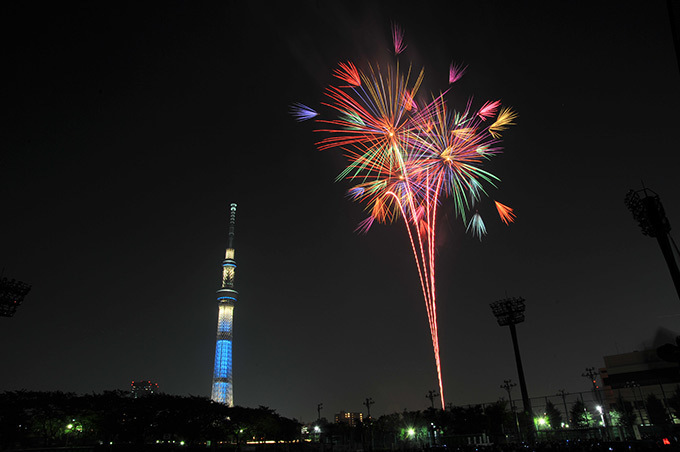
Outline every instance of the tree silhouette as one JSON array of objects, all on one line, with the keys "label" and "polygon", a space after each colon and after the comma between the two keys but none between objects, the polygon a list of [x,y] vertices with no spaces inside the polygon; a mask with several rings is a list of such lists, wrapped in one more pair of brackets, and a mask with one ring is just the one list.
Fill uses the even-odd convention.
[{"label": "tree silhouette", "polygon": [[549,422],[550,426],[554,429],[561,428],[563,420],[561,412],[559,411],[551,401],[547,401],[545,408],[545,412]]},{"label": "tree silhouette", "polygon": [[572,406],[570,411],[570,415],[575,426],[582,428],[588,427],[592,426],[593,421],[591,413],[588,412],[585,405],[582,401],[577,399]]}]

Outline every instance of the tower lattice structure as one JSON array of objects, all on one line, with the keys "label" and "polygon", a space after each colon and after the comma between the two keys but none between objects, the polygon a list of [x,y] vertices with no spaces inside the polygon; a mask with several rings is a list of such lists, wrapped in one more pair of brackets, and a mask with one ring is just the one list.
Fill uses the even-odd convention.
[{"label": "tower lattice structure", "polygon": [[219,306],[214,368],[211,397],[212,400],[233,407],[232,353],[233,331],[233,311],[239,294],[235,289],[235,278],[236,266],[234,246],[234,234],[237,203],[231,203],[230,208],[230,217],[228,245],[222,265],[222,286],[217,292],[218,308]]}]

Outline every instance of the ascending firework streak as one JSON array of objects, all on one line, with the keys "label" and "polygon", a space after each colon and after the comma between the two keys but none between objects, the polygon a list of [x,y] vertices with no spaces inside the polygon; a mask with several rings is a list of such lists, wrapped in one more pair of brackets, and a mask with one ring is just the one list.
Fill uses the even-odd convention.
[{"label": "ascending firework streak", "polygon": [[[335,112],[334,119],[315,119],[324,126],[316,130],[329,134],[316,144],[320,150],[341,148],[350,162],[337,178],[352,180],[355,184],[347,193],[351,199],[366,203],[369,215],[356,229],[366,233],[375,222],[386,223],[401,217],[404,221],[416,263],[430,328],[438,379],[442,409],[445,405],[439,348],[435,280],[435,243],[437,210],[442,198],[451,198],[455,212],[467,226],[467,230],[480,239],[487,230],[476,208],[485,190],[483,184],[495,185],[497,177],[481,168],[484,161],[499,153],[501,133],[518,117],[511,109],[501,107],[500,101],[485,102],[479,110],[473,111],[471,99],[462,112],[448,109],[444,100],[445,92],[424,101],[417,96],[425,72],[414,75],[410,66],[403,73],[397,60],[394,67],[381,68],[368,65],[367,71],[359,71],[352,62],[340,63],[333,75],[344,83],[337,86],[329,86],[326,91],[328,101],[323,104]],[[297,102],[291,106],[291,113],[299,121],[315,118],[318,112]],[[401,29],[393,24],[392,32],[395,54],[399,55],[406,47]],[[506,225],[514,221],[513,209],[494,201],[501,219]],[[461,78],[467,67],[451,63],[448,82],[453,83]]]}]

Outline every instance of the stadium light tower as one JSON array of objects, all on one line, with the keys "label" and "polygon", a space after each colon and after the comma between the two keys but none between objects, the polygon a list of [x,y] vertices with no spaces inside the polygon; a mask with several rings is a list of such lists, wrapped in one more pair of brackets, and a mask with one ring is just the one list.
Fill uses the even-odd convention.
[{"label": "stadium light tower", "polygon": [[527,437],[531,443],[534,441],[533,422],[533,415],[524,375],[519,348],[515,325],[524,321],[525,317],[524,313],[525,309],[525,300],[520,297],[503,299],[490,304],[493,313],[497,319],[499,326],[509,326],[511,334],[515,356],[522,398],[527,431]]},{"label": "stadium light tower", "polygon": [[215,355],[214,368],[211,397],[213,401],[233,406],[232,356],[233,324],[233,310],[239,294],[235,289],[235,273],[236,269],[235,252],[233,247],[236,211],[237,204],[232,203],[230,207],[230,217],[228,245],[223,262],[222,286],[217,292],[217,299],[219,308]]},{"label": "stadium light tower", "polygon": [[11,281],[3,276],[0,280],[0,316],[7,317],[13,317],[17,309],[21,304],[31,288],[31,285],[12,279]]},{"label": "stadium light tower", "polygon": [[671,241],[679,255],[677,246],[670,236],[670,232],[671,228],[670,223],[665,214],[664,208],[658,195],[653,191],[643,187],[643,189],[638,191],[630,190],[626,196],[624,202],[633,215],[634,219],[638,222],[643,234],[647,236],[656,238],[665,259],[670,272],[679,298],[680,298],[680,272],[671,247]]}]

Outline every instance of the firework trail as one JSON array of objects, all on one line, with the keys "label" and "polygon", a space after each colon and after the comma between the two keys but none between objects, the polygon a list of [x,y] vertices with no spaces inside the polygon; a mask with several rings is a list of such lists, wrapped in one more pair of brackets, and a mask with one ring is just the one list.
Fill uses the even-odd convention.
[{"label": "firework trail", "polygon": [[[425,74],[422,70],[415,76],[410,66],[404,71],[398,62],[385,68],[369,65],[363,72],[350,61],[340,63],[332,74],[343,83],[329,86],[325,92],[327,101],[323,103],[334,115],[329,119],[319,118],[315,120],[321,126],[316,130],[326,135],[316,143],[319,150],[338,148],[344,152],[349,164],[336,179],[348,179],[355,185],[348,190],[348,198],[365,204],[369,216],[358,225],[357,230],[365,233],[376,223],[389,223],[401,218],[405,225],[416,264],[430,327],[442,408],[445,404],[440,358],[435,281],[435,244],[438,207],[443,199],[451,199],[456,214],[472,234],[480,239],[486,232],[486,227],[476,208],[485,192],[484,184],[494,186],[500,179],[481,168],[484,162],[501,151],[499,144],[501,135],[518,116],[509,108],[501,108],[500,101],[488,101],[475,111],[470,100],[463,111],[449,110],[444,98],[446,92],[424,100],[418,94]],[[291,114],[299,121],[315,118],[319,113],[301,103],[291,105]],[[406,50],[402,28],[393,23],[392,32],[395,56]],[[506,224],[514,221],[513,209],[495,201],[495,206],[502,221]],[[462,77],[467,67],[451,63],[448,83],[453,83]],[[468,214],[474,211],[468,222]]]}]

